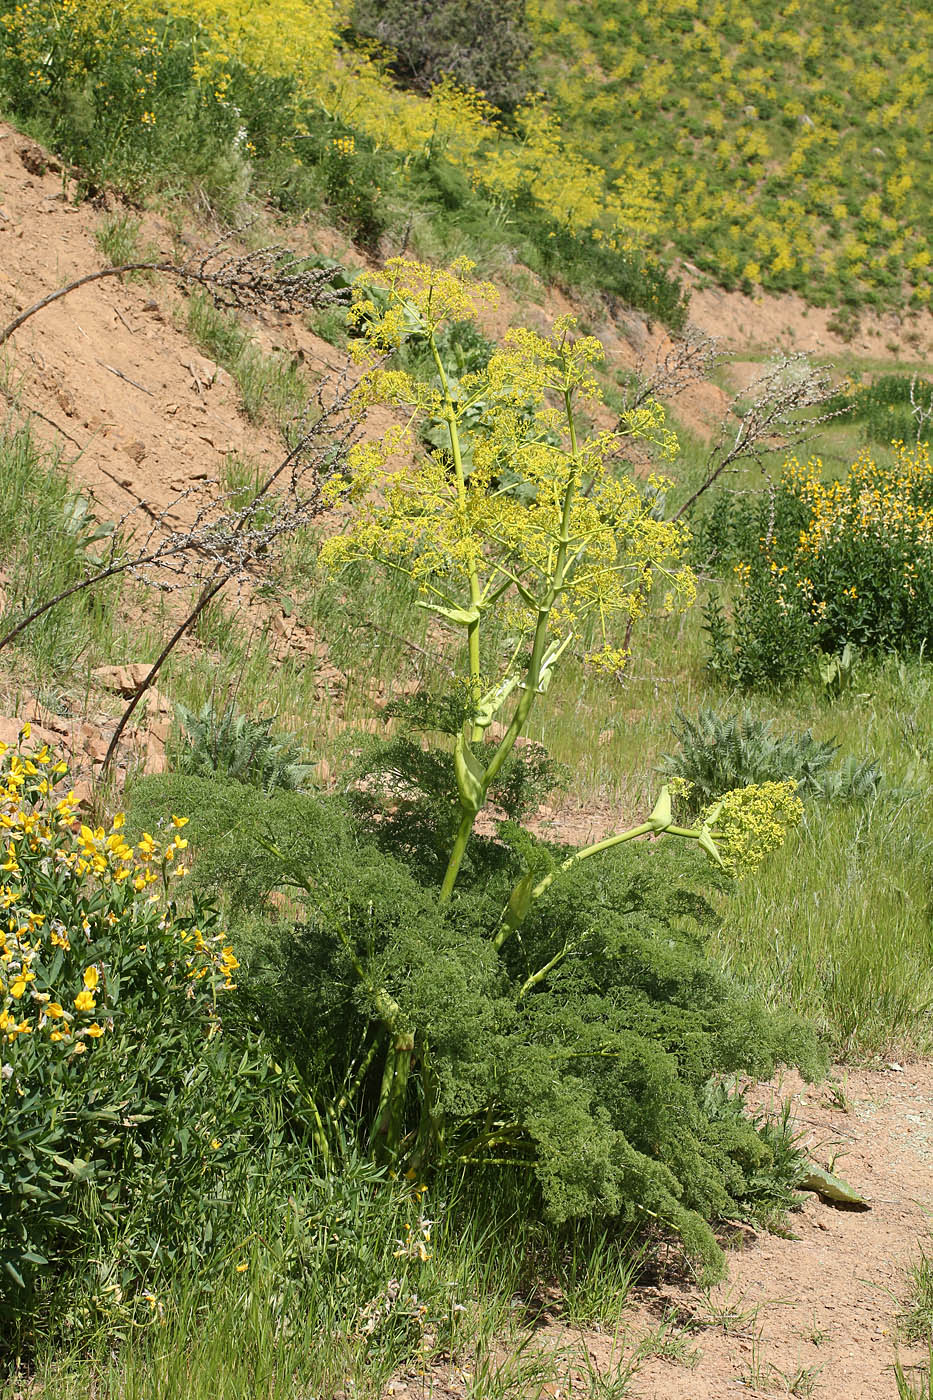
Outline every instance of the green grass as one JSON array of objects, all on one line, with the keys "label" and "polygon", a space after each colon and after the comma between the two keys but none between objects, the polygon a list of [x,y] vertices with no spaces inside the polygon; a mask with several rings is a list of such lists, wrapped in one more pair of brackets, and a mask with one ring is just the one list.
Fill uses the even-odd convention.
[{"label": "green grass", "polygon": [[[35,606],[80,581],[109,548],[108,522],[101,522],[90,499],[74,490],[59,453],[42,449],[26,425],[11,420],[0,426],[0,545],[4,568],[3,633]],[[137,630],[135,642],[123,623],[123,609],[140,601],[133,587],[120,588],[118,579],[72,597],[33,623],[22,635],[17,650],[20,658],[11,681],[16,692],[22,686],[44,689],[87,686],[91,669],[104,662],[133,659],[126,654],[141,644],[147,646],[155,633],[145,624]]]},{"label": "green grass", "polygon": [[[207,1301],[201,1279],[178,1270],[170,1280],[154,1279],[150,1303],[129,1329],[119,1325],[119,1295],[113,1296],[112,1319],[100,1315],[97,1333],[82,1329],[80,1345],[70,1348],[65,1318],[80,1326],[81,1298],[61,1299],[63,1316],[51,1323],[49,1345],[0,1378],[0,1400],[48,1400],[195,1400],[303,1400],[310,1394],[327,1399],[347,1391],[376,1400],[394,1374],[431,1368],[460,1370],[477,1400],[503,1400],[564,1386],[582,1363],[578,1346],[535,1342],[535,1327],[545,1314],[574,1326],[598,1320],[617,1324],[640,1259],[626,1239],[548,1231],[532,1226],[520,1192],[498,1189],[468,1193],[455,1173],[423,1195],[408,1185],[385,1182],[377,1189],[338,1183],[341,1163],[334,1164],[334,1180],[318,1180],[318,1214],[308,1217],[295,1205],[293,1222],[262,1222],[261,1202],[256,1206],[257,1230],[227,1261]],[[640,1356],[620,1345],[613,1376],[619,1398],[638,1369]],[[594,1397],[606,1378],[591,1368]]]},{"label": "green grass", "polygon": [[928,1363],[925,1370],[921,1367],[909,1368],[911,1372],[915,1370],[920,1374],[911,1375],[897,1356],[894,1370],[898,1400],[933,1400],[933,1259],[922,1246],[919,1257],[909,1271],[907,1295],[898,1318],[899,1333],[907,1343],[925,1343],[928,1349]]},{"label": "green grass", "polygon": [[933,1342],[933,1257],[922,1247],[918,1259],[908,1272],[908,1294],[898,1319],[899,1329],[907,1342]]},{"label": "green grass", "polygon": [[[114,266],[143,261],[155,261],[158,257],[158,248],[154,245],[144,245],[140,243],[141,220],[128,212],[107,214],[94,232],[95,241],[107,264]],[[128,274],[132,278],[142,279],[153,274],[139,272]]]},{"label": "green grass", "polygon": [[206,294],[196,293],[187,302],[187,332],[198,347],[232,375],[240,392],[244,411],[252,423],[271,424],[279,430],[286,444],[290,445],[296,422],[305,410],[311,393],[311,387],[301,370],[284,354],[265,355],[236,318],[217,307]]}]

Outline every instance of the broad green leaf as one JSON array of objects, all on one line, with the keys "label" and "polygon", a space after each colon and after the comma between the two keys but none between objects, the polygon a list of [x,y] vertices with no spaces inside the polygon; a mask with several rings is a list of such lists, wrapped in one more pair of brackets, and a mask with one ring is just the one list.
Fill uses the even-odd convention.
[{"label": "broad green leaf", "polygon": [[529,910],[534,882],[534,877],[531,872],[527,872],[512,889],[502,921],[504,927],[513,932],[523,922]]},{"label": "broad green leaf", "polygon": [[477,608],[464,609],[455,607],[447,607],[424,600],[418,600],[417,605],[422,608],[457,624],[467,626],[479,620],[480,614]]},{"label": "broad green leaf", "polygon": [[807,1163],[807,1173],[798,1184],[800,1189],[814,1192],[824,1199],[862,1210],[867,1210],[871,1208],[867,1200],[858,1193],[846,1182],[812,1163]]}]

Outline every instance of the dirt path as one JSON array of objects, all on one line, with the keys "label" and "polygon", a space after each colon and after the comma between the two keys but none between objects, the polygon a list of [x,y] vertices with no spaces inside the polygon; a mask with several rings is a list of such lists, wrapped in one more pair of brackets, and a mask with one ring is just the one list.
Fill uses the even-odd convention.
[{"label": "dirt path", "polygon": [[[896,1356],[917,1385],[926,1369],[926,1350],[898,1340],[897,1316],[905,1295],[907,1272],[933,1228],[933,1062],[894,1069],[835,1073],[843,1094],[836,1096],[828,1084],[806,1087],[795,1073],[751,1089],[748,1102],[780,1111],[784,1099],[792,1099],[794,1123],[815,1162],[830,1165],[871,1203],[868,1212],[837,1209],[808,1194],[802,1209],[790,1216],[790,1238],[741,1230],[728,1256],[728,1279],[710,1290],[679,1284],[634,1289],[615,1326],[582,1333],[552,1321],[537,1329],[533,1351],[553,1354],[552,1381],[517,1387],[515,1394],[543,1395],[563,1400],[582,1394],[593,1400],[730,1400],[743,1396],[793,1396],[829,1400],[896,1400],[893,1366]],[[467,1400],[475,1382],[469,1364],[435,1368],[427,1377],[401,1377],[389,1388],[395,1400]]]},{"label": "dirt path", "polygon": [[[796,1075],[757,1095],[759,1103],[792,1095],[795,1121],[814,1159],[826,1166],[834,1157],[838,1173],[870,1200],[869,1212],[838,1210],[811,1196],[791,1221],[794,1238],[760,1236],[729,1257],[729,1280],[706,1295],[664,1288],[640,1302],[641,1324],[656,1323],[675,1309],[697,1359],[692,1368],[655,1358],[644,1366],[633,1391],[647,1400],[722,1400],[743,1393],[815,1395],[822,1400],[875,1400],[897,1394],[892,1372],[896,1341],[896,1314],[905,1289],[905,1273],[933,1224],[933,1063],[892,1071],[839,1073],[848,1112],[835,1105],[826,1088],[803,1086]],[[903,1365],[924,1360],[921,1349],[899,1346]]]}]

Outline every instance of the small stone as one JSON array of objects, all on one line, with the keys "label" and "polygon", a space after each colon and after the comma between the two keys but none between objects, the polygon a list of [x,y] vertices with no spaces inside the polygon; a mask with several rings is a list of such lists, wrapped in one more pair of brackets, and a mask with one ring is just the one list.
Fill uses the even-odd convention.
[{"label": "small stone", "polygon": [[103,763],[109,747],[108,743],[101,737],[98,736],[86,741],[85,748],[88,755],[94,763]]},{"label": "small stone", "polygon": [[85,779],[80,779],[71,786],[78,806],[86,811],[92,807],[93,803],[93,789],[90,783]]},{"label": "small stone", "polygon": [[124,666],[102,666],[95,669],[92,673],[94,679],[104,688],[128,698],[135,694],[151,670],[151,663],[134,663]]}]

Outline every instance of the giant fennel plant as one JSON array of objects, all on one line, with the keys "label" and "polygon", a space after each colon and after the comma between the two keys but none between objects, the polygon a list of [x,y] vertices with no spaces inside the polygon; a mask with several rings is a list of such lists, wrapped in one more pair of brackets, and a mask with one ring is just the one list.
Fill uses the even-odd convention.
[{"label": "giant fennel plant", "polygon": [[[679,1229],[696,1252],[713,1260],[717,1249],[702,1217],[734,1209],[768,1152],[741,1113],[715,1123],[703,1099],[712,1075],[743,1069],[763,1071],[794,1054],[794,1031],[750,1002],[708,964],[700,941],[668,909],[651,934],[638,876],[610,855],[605,878],[589,876],[589,860],[646,836],[672,835],[735,875],[759,862],[801,812],[792,781],[726,793],[690,826],[676,823],[669,783],[644,821],[581,849],[555,853],[509,823],[492,843],[475,825],[522,751],[516,747],[559,666],[581,650],[591,667],[619,669],[626,626],[651,606],[686,608],[694,595],[683,526],[659,519],[617,452],[625,438],[647,439],[667,459],[677,451],[660,405],[650,403],[625,415],[617,431],[587,430],[600,399],[594,372],[602,347],[562,317],[549,335],[512,329],[483,369],[458,375],[440,353],[445,325],[475,317],[494,289],[469,280],[468,263],[440,271],[395,258],[378,287],[359,291],[353,308],[361,399],[393,408],[393,427],[357,446],[329,493],[345,524],[322,545],[322,564],[333,571],[362,559],[404,574],[418,587],[418,603],[452,631],[461,666],[445,708],[455,716],[447,758],[420,767],[437,788],[449,781],[454,816],[439,885],[429,889],[411,861],[385,861],[342,827],[319,839],[308,814],[270,842],[288,879],[307,894],[302,956],[317,972],[304,997],[310,1038],[328,1051],[316,1074],[344,1065],[344,1086],[335,1085],[328,1112],[365,1104],[376,1153],[418,1172],[436,1160],[525,1163],[535,1171],[551,1219],[618,1217],[638,1208]],[[435,374],[425,382],[398,368],[397,349],[410,337],[427,345]],[[425,421],[446,426],[446,443],[426,451],[418,430]]]}]

